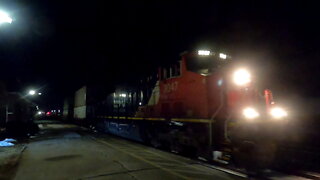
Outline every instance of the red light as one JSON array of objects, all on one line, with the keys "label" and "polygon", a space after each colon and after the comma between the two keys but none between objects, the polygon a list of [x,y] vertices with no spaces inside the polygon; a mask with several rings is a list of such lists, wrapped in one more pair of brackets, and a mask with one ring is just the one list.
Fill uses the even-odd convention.
[{"label": "red light", "polygon": [[52,112],[47,112],[46,115],[50,115],[51,113]]}]

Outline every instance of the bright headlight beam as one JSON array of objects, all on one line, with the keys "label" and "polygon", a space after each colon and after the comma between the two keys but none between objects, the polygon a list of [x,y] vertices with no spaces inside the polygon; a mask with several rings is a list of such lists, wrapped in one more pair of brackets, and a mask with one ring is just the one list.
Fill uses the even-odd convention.
[{"label": "bright headlight beam", "polygon": [[0,10],[0,24],[5,23],[10,23],[11,25],[12,22],[12,18],[5,12]]},{"label": "bright headlight beam", "polygon": [[240,70],[235,71],[233,75],[233,80],[236,85],[242,86],[247,84],[251,82],[251,76],[249,72],[247,70],[243,69],[238,69]]},{"label": "bright headlight beam", "polygon": [[208,50],[199,50],[198,53],[198,55],[203,56],[209,56],[210,55],[210,51]]},{"label": "bright headlight beam", "polygon": [[277,119],[279,119],[287,116],[288,115],[286,111],[284,109],[277,107],[273,108],[272,108],[270,112],[270,113],[272,116],[273,117]]},{"label": "bright headlight beam", "polygon": [[254,119],[260,116],[260,115],[255,109],[248,107],[247,109],[246,107],[243,111],[243,116],[244,114],[245,118],[250,119]]}]

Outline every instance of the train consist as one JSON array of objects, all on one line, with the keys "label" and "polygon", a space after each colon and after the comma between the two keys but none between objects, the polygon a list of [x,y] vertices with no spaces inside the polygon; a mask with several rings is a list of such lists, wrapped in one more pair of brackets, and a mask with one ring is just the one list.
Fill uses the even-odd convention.
[{"label": "train consist", "polygon": [[251,74],[249,70],[243,67],[237,67],[229,55],[217,53],[206,50],[201,50],[193,52],[185,52],[181,54],[181,60],[167,67],[159,68],[155,74],[134,84],[128,85],[119,85],[115,87],[114,91],[101,100],[93,101],[97,90],[88,86],[81,87],[75,94],[74,99],[66,101],[64,111],[65,117],[72,117],[78,122],[95,125],[99,130],[150,144],[157,147],[166,148],[176,152],[192,154],[207,160],[227,164],[233,161],[242,165],[251,164],[257,167],[271,164],[277,150],[277,146],[282,137],[282,131],[287,120],[287,112],[275,103],[271,91],[257,86],[255,75]]}]

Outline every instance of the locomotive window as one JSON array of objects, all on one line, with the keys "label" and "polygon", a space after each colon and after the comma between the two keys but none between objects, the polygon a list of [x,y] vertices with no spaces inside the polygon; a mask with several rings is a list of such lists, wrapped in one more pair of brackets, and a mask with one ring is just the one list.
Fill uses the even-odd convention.
[{"label": "locomotive window", "polygon": [[212,72],[215,68],[219,68],[221,65],[225,64],[225,62],[218,59],[214,56],[188,56],[186,59],[186,64],[187,70],[205,75],[206,75]]},{"label": "locomotive window", "polygon": [[181,74],[181,61],[178,62],[174,64],[169,67],[163,68],[162,71],[161,75],[161,79],[167,79],[180,76]]},{"label": "locomotive window", "polygon": [[171,74],[172,76],[170,77],[177,77],[181,75],[181,61],[178,62],[173,65],[172,64],[171,71],[172,73]]},{"label": "locomotive window", "polygon": [[162,70],[161,77],[162,75],[161,79],[167,79],[167,70],[168,69],[164,68]]}]

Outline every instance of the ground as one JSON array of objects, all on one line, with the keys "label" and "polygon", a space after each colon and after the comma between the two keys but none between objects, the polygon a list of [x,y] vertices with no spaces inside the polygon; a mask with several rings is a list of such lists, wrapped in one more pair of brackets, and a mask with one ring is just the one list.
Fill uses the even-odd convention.
[{"label": "ground", "polygon": [[22,145],[17,145],[13,147],[1,147],[0,150],[0,179],[10,179],[14,176],[15,170],[16,169],[20,158],[23,151],[25,150],[26,146]]},{"label": "ground", "polygon": [[159,150],[134,142],[107,135],[100,135],[94,134],[83,128],[67,124],[58,124],[40,124],[41,129],[39,135],[25,144],[25,149],[20,156],[16,156],[19,164],[15,166],[14,171],[7,172],[5,177],[8,179],[34,179],[98,179],[168,179],[244,179],[239,176],[221,171],[213,168],[209,165],[171,153]]},{"label": "ground", "polygon": [[[69,124],[62,124],[58,122],[50,121],[41,121],[39,125],[40,131],[37,135],[23,141],[19,140],[14,147],[0,147],[0,179],[13,179],[18,180],[33,179],[31,180],[44,179],[48,180],[55,179],[116,179],[134,179],[138,180],[151,179],[164,179],[168,180],[175,179],[220,179],[224,180],[243,179],[248,177],[244,174],[235,172],[229,169],[223,168],[177,155],[172,153],[159,150],[136,142],[123,139],[110,135],[92,132],[85,128]],[[318,173],[302,177],[298,176],[285,174],[269,170],[269,176],[262,179],[282,180],[297,179],[319,179]]]}]

